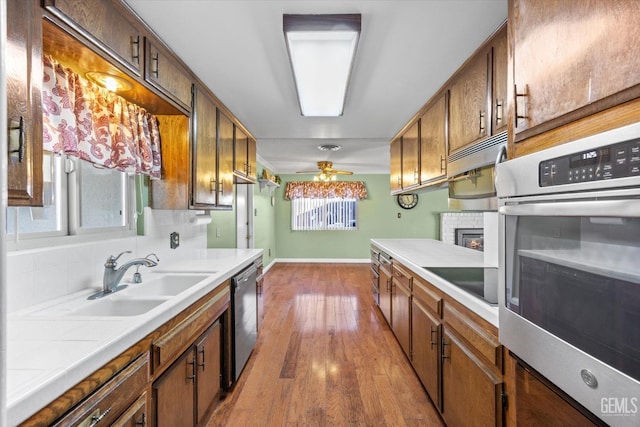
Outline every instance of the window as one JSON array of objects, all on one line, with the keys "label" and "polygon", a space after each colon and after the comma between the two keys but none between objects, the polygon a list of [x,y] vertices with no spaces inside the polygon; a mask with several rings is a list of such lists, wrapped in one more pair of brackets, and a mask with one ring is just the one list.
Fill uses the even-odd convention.
[{"label": "window", "polygon": [[292,230],[297,231],[324,230],[357,230],[357,199],[349,197],[332,197],[330,198],[297,198],[291,201],[292,222]]}]

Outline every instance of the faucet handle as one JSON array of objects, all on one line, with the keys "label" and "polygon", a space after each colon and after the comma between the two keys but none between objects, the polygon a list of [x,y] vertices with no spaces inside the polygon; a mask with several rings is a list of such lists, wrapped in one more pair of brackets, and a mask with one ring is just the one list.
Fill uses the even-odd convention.
[{"label": "faucet handle", "polygon": [[153,256],[155,258],[155,262],[159,262],[159,259],[155,253],[151,253],[149,254],[144,258],[149,259],[149,257]]},{"label": "faucet handle", "polygon": [[105,265],[105,267],[114,267],[116,266],[116,262],[123,254],[128,253],[132,253],[132,251],[123,251],[125,252],[121,252],[118,256],[114,257],[115,256],[111,255],[107,258]]}]

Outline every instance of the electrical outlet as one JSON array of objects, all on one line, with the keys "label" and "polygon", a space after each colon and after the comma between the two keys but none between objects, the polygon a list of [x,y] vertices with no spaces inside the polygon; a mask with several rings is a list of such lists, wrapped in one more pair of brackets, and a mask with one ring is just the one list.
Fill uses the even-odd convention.
[{"label": "electrical outlet", "polygon": [[268,248],[268,255],[270,258],[271,254],[271,248]]},{"label": "electrical outlet", "polygon": [[176,249],[180,244],[180,237],[178,232],[172,232],[170,235],[170,248],[172,249]]},{"label": "electrical outlet", "polygon": [[216,236],[217,238],[221,237],[221,232],[219,227],[216,227]]}]

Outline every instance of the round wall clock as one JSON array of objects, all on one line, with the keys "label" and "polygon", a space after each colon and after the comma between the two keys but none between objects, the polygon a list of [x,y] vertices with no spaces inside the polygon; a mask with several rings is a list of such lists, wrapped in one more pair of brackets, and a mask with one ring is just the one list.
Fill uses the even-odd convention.
[{"label": "round wall clock", "polygon": [[397,196],[397,201],[400,207],[404,208],[405,209],[411,209],[415,207],[418,203],[418,195],[416,194],[403,194]]}]

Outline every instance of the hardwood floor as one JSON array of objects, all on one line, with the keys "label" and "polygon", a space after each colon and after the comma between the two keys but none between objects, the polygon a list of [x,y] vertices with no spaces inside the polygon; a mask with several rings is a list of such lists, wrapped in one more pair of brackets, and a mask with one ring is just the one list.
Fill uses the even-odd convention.
[{"label": "hardwood floor", "polygon": [[365,264],[277,264],[265,275],[265,316],[256,347],[238,383],[213,414],[208,426],[340,426],[344,425],[373,426],[440,426],[444,425],[396,340],[373,301],[370,289],[369,265]]}]

